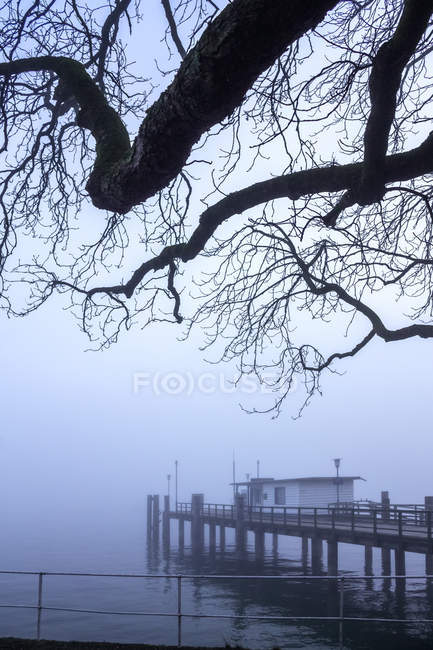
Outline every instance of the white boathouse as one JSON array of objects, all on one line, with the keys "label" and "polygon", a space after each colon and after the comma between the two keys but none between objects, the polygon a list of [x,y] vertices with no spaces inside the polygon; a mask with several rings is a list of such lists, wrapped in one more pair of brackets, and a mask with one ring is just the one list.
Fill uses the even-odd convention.
[{"label": "white boathouse", "polygon": [[306,477],[281,479],[267,478],[254,478],[247,482],[236,483],[236,490],[245,493],[248,505],[263,506],[313,507],[326,507],[330,504],[338,502],[343,503],[352,502],[354,498],[354,481],[359,480],[366,480],[359,476],[321,477]]}]

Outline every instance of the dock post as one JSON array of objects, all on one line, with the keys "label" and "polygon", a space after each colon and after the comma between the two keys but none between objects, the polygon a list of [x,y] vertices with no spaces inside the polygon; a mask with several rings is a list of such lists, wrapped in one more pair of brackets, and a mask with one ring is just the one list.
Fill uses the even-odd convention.
[{"label": "dock post", "polygon": [[211,550],[215,550],[216,546],[216,526],[215,522],[211,522],[213,523],[209,523],[209,546]]},{"label": "dock post", "polygon": [[381,494],[382,516],[383,521],[388,521],[390,517],[390,503],[389,492],[387,491],[382,491]]},{"label": "dock post", "polygon": [[159,507],[159,495],[153,495],[153,515],[152,526],[153,540],[156,544],[159,540],[159,522],[160,524],[159,518],[160,514]]},{"label": "dock post", "polygon": [[364,568],[365,574],[366,576],[370,576],[373,575],[373,548],[372,546],[367,544],[364,548],[365,556]]},{"label": "dock post", "polygon": [[221,551],[225,551],[225,527],[224,525],[220,525],[219,530],[220,534],[219,539],[220,549]]},{"label": "dock post", "polygon": [[405,559],[405,549],[401,546],[396,547],[394,552],[395,554],[395,574],[398,575],[402,575],[402,576],[406,574]]},{"label": "dock post", "polygon": [[265,535],[263,531],[264,530],[257,529],[259,530],[255,530],[254,534],[255,546],[255,553],[257,558],[263,558],[264,554],[265,542]]},{"label": "dock post", "polygon": [[321,567],[323,555],[323,543],[322,539],[314,535],[311,539],[312,570],[314,576],[321,572]]},{"label": "dock post", "polygon": [[178,519],[178,542],[179,548],[183,548],[184,546],[184,537],[185,521],[183,517]]},{"label": "dock post", "polygon": [[[395,575],[406,576],[405,558],[405,554],[404,547],[400,545],[394,550],[395,556]],[[405,591],[406,583],[406,578],[397,578],[396,581],[396,591],[401,593]]]},{"label": "dock post", "polygon": [[163,542],[164,546],[170,546],[170,519],[169,514],[170,510],[169,495],[165,495],[164,498],[163,524],[162,530],[163,538]]},{"label": "dock post", "polygon": [[382,547],[381,549],[382,569],[382,575],[389,576],[391,573],[391,555],[390,548],[386,547]]},{"label": "dock post", "polygon": [[278,551],[278,535],[277,533],[273,533],[272,538],[272,542],[273,554],[276,554]]},{"label": "dock post", "polygon": [[308,549],[309,545],[308,540],[308,536],[303,534],[302,539],[302,546],[301,557],[303,566],[306,567],[308,564]]},{"label": "dock post", "polygon": [[237,494],[235,500],[236,537],[236,550],[243,551],[245,547],[245,533],[244,514],[245,516],[244,507],[244,495],[240,494]]},{"label": "dock post", "polygon": [[333,576],[338,576],[338,544],[337,540],[333,539],[328,539],[327,544],[327,563],[328,575]]},{"label": "dock post", "polygon": [[193,494],[191,500],[191,543],[194,549],[197,550],[202,546],[204,537],[203,532],[203,527],[202,508],[204,500],[204,495],[200,493],[198,494]]},{"label": "dock post", "polygon": [[153,499],[152,495],[147,495],[147,535],[148,541],[150,540],[152,533],[152,514],[153,502],[152,504]]}]

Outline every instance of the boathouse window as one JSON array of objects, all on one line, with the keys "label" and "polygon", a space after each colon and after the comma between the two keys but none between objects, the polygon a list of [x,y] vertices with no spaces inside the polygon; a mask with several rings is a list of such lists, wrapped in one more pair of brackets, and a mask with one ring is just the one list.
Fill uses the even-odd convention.
[{"label": "boathouse window", "polygon": [[275,489],[274,502],[277,505],[285,505],[286,501],[285,494],[285,487],[276,487]]}]

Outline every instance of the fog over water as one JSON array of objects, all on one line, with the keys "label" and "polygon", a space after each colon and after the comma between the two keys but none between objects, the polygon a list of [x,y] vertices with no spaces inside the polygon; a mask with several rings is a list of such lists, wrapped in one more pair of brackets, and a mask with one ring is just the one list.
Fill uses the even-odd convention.
[{"label": "fog over water", "polygon": [[[159,322],[143,331],[137,326],[121,336],[117,344],[104,351],[87,351],[88,341],[60,296],[54,298],[25,319],[8,319],[0,313],[1,358],[0,497],[0,570],[176,572],[300,572],[298,540],[291,538],[281,542],[279,562],[268,553],[263,568],[256,566],[251,553],[239,563],[229,547],[227,557],[194,561],[187,548],[182,557],[174,544],[168,555],[146,546],[146,494],[167,494],[167,474],[171,475],[171,497],[173,502],[175,459],[179,464],[179,500],[189,500],[193,492],[204,492],[206,502],[231,503],[232,458],[235,453],[237,480],[254,475],[259,458],[261,475],[278,478],[333,475],[333,457],[342,457],[341,473],[365,478],[355,483],[355,498],[380,499],[380,492],[388,489],[392,503],[423,503],[425,495],[433,495],[432,375],[433,340],[388,343],[373,341],[354,358],[335,365],[340,374],[326,374],[322,380],[323,396],[316,395],[300,418],[296,418],[305,395],[298,384],[285,402],[280,417],[273,419],[271,414],[248,414],[240,405],[247,409],[271,407],[273,398],[255,383],[230,384],[236,376],[235,366],[206,363],[205,358],[215,359],[219,352],[200,352],[204,339],[197,329],[187,341],[178,340],[183,327]],[[393,586],[388,591],[377,585],[377,594],[354,589],[351,605],[361,604],[369,614],[380,604],[385,615],[416,613],[432,617],[432,606],[424,584],[413,584],[399,601]],[[287,605],[287,592],[277,594],[283,604],[254,587],[252,594],[214,586],[201,590],[196,584],[189,593],[190,603],[239,611],[264,607],[275,613]],[[104,606],[138,607],[159,595],[158,607],[174,605],[173,587],[166,582],[155,592],[147,585],[142,593],[125,585],[112,592],[112,586],[100,583],[89,594],[102,597]],[[257,625],[208,625],[207,643],[244,642],[259,649],[270,635]],[[146,622],[146,639],[141,622],[125,622],[111,632],[111,640],[173,642],[175,632],[159,621]],[[56,616],[49,631],[56,638],[104,639],[108,624],[80,619],[75,629],[66,616]],[[317,650],[335,643],[335,632],[297,627],[292,637],[277,636],[282,648],[301,640]],[[2,616],[0,634],[34,634],[34,613]],[[362,573],[362,548],[342,545],[340,568],[345,573]],[[159,43],[164,16],[155,0],[147,31],[149,51]],[[1,578],[0,587],[18,601],[34,597],[34,583],[24,581],[19,587],[8,578]],[[391,301],[381,309],[387,325],[401,324],[402,309]],[[424,572],[424,556],[408,554],[408,573]],[[57,589],[61,600],[69,590],[76,605],[86,596],[87,587]],[[333,345],[335,330],[331,324],[324,324],[320,335],[325,344]],[[313,592],[299,596],[299,602],[326,602],[326,594]],[[190,624],[189,641],[198,642],[203,629]],[[143,75],[155,69],[152,57],[143,57]],[[127,259],[131,267],[143,258],[136,251]],[[380,562],[375,554],[375,573],[380,574]]]},{"label": "fog over water", "polygon": [[195,341],[176,342],[177,327],[161,324],[148,331],[133,330],[106,352],[85,352],[86,342],[72,317],[54,302],[25,320],[1,320],[3,346],[2,423],[0,438],[0,482],[3,535],[28,526],[28,534],[50,541],[56,530],[72,527],[79,540],[81,526],[91,520],[95,526],[114,515],[120,522],[124,512],[144,510],[146,493],[167,493],[167,473],[174,474],[174,459],[179,461],[179,499],[189,499],[192,492],[204,491],[206,500],[226,502],[231,498],[232,453],[235,449],[238,480],[255,473],[257,458],[261,461],[261,475],[280,477],[325,475],[333,473],[332,457],[341,456],[343,474],[364,476],[366,482],[356,482],[355,497],[379,499],[382,489],[389,489],[392,502],[417,504],[433,491],[431,480],[432,439],[430,382],[432,343],[413,340],[407,343],[373,344],[348,364],[345,376],[332,375],[324,381],[324,395],[315,397],[300,419],[291,419],[297,412],[300,388],[288,397],[282,415],[274,420],[268,415],[248,415],[240,409],[239,402],[250,407],[271,403],[269,395],[221,392],[169,395],[145,386],[134,392],[134,374],[174,373],[199,375],[204,372],[223,373],[233,378],[233,369],[227,366],[210,366],[204,363]]}]

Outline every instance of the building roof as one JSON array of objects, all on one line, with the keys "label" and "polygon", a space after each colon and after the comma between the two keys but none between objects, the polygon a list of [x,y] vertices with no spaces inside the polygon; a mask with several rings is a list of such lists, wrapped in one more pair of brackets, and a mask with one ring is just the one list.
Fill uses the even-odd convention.
[{"label": "building roof", "polygon": [[[240,482],[236,482],[235,485],[239,486],[253,486],[259,484],[268,483],[272,482],[273,484],[282,483],[293,482],[316,481],[324,481],[335,480],[336,475],[332,475],[334,476],[306,477],[291,478],[279,479],[267,478],[259,479],[255,478],[250,481]],[[364,477],[356,476],[339,476],[339,480],[361,480],[365,481]],[[232,482],[231,485],[234,485]]]}]

